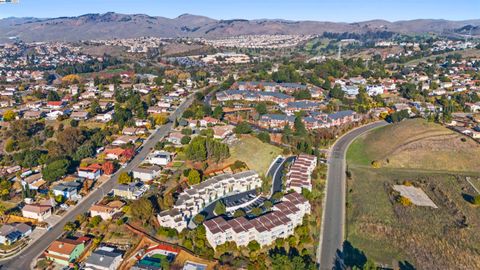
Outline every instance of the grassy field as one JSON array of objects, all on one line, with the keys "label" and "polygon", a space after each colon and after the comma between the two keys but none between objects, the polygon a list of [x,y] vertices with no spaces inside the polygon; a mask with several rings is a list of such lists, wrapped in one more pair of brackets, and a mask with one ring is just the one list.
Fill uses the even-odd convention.
[{"label": "grassy field", "polygon": [[[480,269],[480,236],[477,232],[480,228],[480,210],[469,202],[469,198],[477,194],[471,185],[465,180],[468,176],[474,184],[480,181],[480,162],[475,158],[480,152],[480,146],[471,140],[463,142],[458,135],[438,125],[420,120],[409,120],[401,123],[379,129],[359,138],[352,144],[347,153],[348,166],[352,176],[348,181],[347,198],[347,239],[355,247],[365,252],[368,257],[379,263],[395,267],[397,263],[406,261],[412,264],[418,269]],[[396,202],[396,195],[392,190],[392,185],[403,183],[409,181],[423,190],[438,207],[437,209],[414,206],[404,206]],[[369,164],[374,160],[381,160],[382,168],[375,169]]]},{"label": "grassy field", "polygon": [[266,173],[273,159],[282,153],[282,149],[279,148],[270,144],[264,143],[258,139],[254,137],[250,136],[244,136],[230,145],[230,151],[231,157],[224,163],[232,163],[237,160],[243,161],[247,164],[249,168],[256,171],[261,175]]}]

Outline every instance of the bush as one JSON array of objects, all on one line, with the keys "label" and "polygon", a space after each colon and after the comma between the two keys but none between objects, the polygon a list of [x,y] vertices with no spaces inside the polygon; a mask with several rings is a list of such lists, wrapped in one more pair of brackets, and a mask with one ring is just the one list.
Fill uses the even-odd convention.
[{"label": "bush", "polygon": [[411,200],[408,198],[403,196],[399,196],[398,201],[402,206],[411,206],[412,204]]},{"label": "bush", "polygon": [[376,160],[377,161],[372,161],[371,166],[374,168],[381,168],[381,164],[382,166],[381,162]]},{"label": "bush", "polygon": [[480,195],[476,195],[478,196],[474,196],[472,202],[474,205],[480,205]]}]

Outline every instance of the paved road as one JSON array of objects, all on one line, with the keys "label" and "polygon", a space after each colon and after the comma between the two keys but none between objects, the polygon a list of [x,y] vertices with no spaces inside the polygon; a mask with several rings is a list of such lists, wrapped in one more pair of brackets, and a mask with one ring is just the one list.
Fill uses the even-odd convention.
[{"label": "paved road", "polygon": [[77,215],[87,212],[90,206],[102,199],[104,195],[111,191],[117,184],[117,180],[120,173],[124,171],[129,171],[142,162],[158,141],[166,136],[173,127],[173,121],[178,117],[180,117],[187,107],[191,105],[194,97],[191,94],[177,109],[170,117],[171,122],[158,128],[156,132],[145,142],[142,149],[126,167],[120,170],[98,188],[82,199],[75,207],[62,217],[61,221],[54,226],[39,239],[21,252],[15,257],[7,261],[0,262],[1,269],[6,269],[21,270],[30,269],[33,261],[56,239],[62,234],[64,225],[69,221],[74,220]]},{"label": "paved road", "polygon": [[319,248],[317,252],[317,260],[321,270],[333,269],[337,258],[337,254],[341,252],[344,239],[345,206],[346,174],[345,155],[348,148],[352,141],[362,134],[368,131],[389,124],[386,122],[376,122],[353,130],[341,137],[332,147],[328,160],[328,171],[325,201],[322,222]]},{"label": "paved road", "polygon": [[283,174],[283,170],[286,162],[292,162],[295,160],[295,156],[291,156],[286,158],[283,157],[276,159],[274,164],[272,165],[267,173],[268,176],[272,177],[272,191],[271,195],[275,194],[277,192],[281,192],[282,190],[283,185],[282,180]]}]

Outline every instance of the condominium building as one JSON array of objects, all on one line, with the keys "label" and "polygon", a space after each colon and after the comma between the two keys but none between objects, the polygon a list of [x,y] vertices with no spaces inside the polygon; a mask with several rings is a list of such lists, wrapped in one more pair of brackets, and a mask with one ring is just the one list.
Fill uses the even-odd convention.
[{"label": "condominium building", "polygon": [[187,227],[188,222],[191,218],[200,213],[203,208],[214,201],[228,195],[252,190],[261,187],[262,182],[258,175],[255,171],[250,170],[234,174],[224,174],[212,177],[205,181],[193,186],[183,191],[179,196],[173,208],[169,210],[162,211],[157,217],[161,226],[165,227],[174,228],[180,231]]},{"label": "condominium building", "polygon": [[217,217],[213,219],[209,220],[204,223],[206,230],[206,237],[211,246],[214,248],[229,241],[235,242],[237,246],[247,246],[249,242],[256,240],[262,246],[272,244],[277,238],[286,238],[294,233],[294,228],[303,223],[303,218],[306,214],[310,214],[311,208],[310,203],[300,194],[294,192],[284,196],[281,202],[274,205],[271,212],[253,219],[248,219],[244,217],[238,217],[230,220],[226,220],[222,217]]},{"label": "condominium building", "polygon": [[295,160],[291,166],[287,175],[286,190],[293,190],[301,194],[302,188],[305,188],[311,191],[312,189],[311,179],[311,175],[317,164],[317,158],[312,155],[300,154]]}]

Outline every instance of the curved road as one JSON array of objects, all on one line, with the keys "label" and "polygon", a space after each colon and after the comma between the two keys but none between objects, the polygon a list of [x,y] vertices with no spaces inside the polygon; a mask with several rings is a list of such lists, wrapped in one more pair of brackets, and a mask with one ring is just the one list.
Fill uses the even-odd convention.
[{"label": "curved road", "polygon": [[336,263],[342,265],[340,256],[344,239],[345,214],[346,196],[346,163],[345,158],[348,147],[357,137],[370,130],[387,125],[389,123],[381,121],[369,124],[353,130],[340,137],[332,147],[328,159],[328,166],[326,190],[326,194],[324,200],[324,206],[321,229],[319,246],[316,258],[321,270],[325,270],[335,268]]},{"label": "curved road", "polygon": [[31,265],[38,256],[56,239],[64,233],[63,228],[67,221],[74,220],[77,215],[87,212],[91,205],[92,205],[101,199],[117,185],[117,180],[120,173],[126,171],[130,171],[143,161],[156,143],[167,135],[173,127],[173,122],[176,118],[180,117],[185,110],[190,106],[193,100],[193,93],[169,116],[170,122],[158,128],[143,145],[141,149],[134,158],[130,161],[126,167],[119,170],[108,180],[81,200],[76,206],[61,217],[60,221],[38,239],[31,243],[18,254],[11,258],[0,262],[0,269],[26,270],[31,268]]}]

